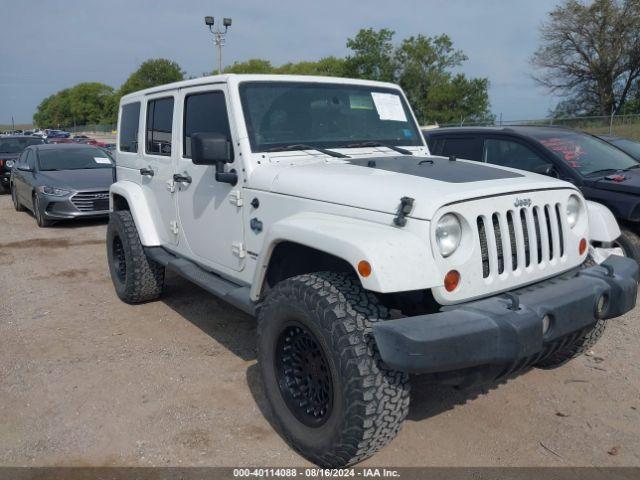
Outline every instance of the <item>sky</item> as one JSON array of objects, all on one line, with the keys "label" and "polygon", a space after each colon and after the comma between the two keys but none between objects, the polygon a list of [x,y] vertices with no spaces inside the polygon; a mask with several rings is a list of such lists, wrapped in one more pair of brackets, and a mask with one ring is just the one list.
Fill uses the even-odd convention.
[{"label": "sky", "polygon": [[446,33],[470,59],[459,69],[470,77],[487,77],[490,81],[490,100],[493,113],[505,120],[544,118],[557,101],[531,79],[534,69],[528,62],[539,43],[539,26],[559,0],[324,0],[320,1],[290,0],[0,0],[1,23],[0,34],[0,124],[10,124],[12,114],[16,123],[30,123],[38,104],[47,96],[80,82],[99,81],[117,88],[144,61],[150,58],[167,58],[178,62],[187,75],[199,76],[214,69],[216,60],[212,36],[204,24],[203,16],[231,17],[233,21],[223,52],[223,64],[263,57],[276,65],[291,61],[314,60],[328,55],[347,56],[346,40],[362,28],[388,28],[395,31],[396,43],[408,36],[422,34],[428,36]]}]

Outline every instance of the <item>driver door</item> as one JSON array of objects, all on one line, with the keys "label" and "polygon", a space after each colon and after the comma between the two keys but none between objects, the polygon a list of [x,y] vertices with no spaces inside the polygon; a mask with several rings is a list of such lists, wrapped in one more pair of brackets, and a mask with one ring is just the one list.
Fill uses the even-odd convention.
[{"label": "driver door", "polygon": [[232,152],[234,161],[224,168],[228,170],[236,170],[239,178],[235,186],[215,180],[215,165],[195,165],[191,160],[191,133],[222,133],[231,141],[232,149],[237,143],[228,105],[228,92],[225,84],[212,85],[183,89],[178,99],[182,104],[183,112],[180,129],[181,145],[177,146],[179,150],[175,173],[186,181],[176,182],[176,200],[181,232],[183,236],[179,242],[187,255],[202,264],[214,268],[226,268],[236,271],[242,270],[244,266],[244,233],[241,202],[242,169],[238,164],[241,160]]}]

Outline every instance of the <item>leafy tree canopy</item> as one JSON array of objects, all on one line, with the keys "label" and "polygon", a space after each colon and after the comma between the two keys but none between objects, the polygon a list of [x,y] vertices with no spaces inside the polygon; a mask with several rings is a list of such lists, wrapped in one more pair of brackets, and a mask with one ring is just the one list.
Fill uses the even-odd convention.
[{"label": "leafy tree canopy", "polygon": [[533,77],[551,92],[564,95],[566,99],[558,105],[555,115],[609,115],[627,110],[624,105],[635,94],[637,99],[640,76],[640,0],[597,0],[586,2],[582,0],[565,0],[550,13],[548,20],[541,26],[541,45],[531,59],[532,65],[538,69]]},{"label": "leafy tree canopy", "polygon": [[128,94],[136,91],[182,80],[184,79],[184,73],[179,65],[175,62],[165,59],[154,59],[145,61],[134,73],[133,72],[120,88],[119,93],[120,96]]}]

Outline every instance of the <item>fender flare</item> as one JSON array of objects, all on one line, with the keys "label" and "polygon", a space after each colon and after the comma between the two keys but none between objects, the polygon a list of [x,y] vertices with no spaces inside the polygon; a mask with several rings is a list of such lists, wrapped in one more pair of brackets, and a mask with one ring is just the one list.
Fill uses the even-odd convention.
[{"label": "fender flare", "polygon": [[161,245],[160,237],[153,221],[153,217],[144,193],[141,186],[133,182],[127,181],[119,181],[111,185],[109,198],[110,206],[110,211],[114,212],[114,196],[118,195],[124,198],[127,202],[143,246],[157,246]]},{"label": "fender flare", "polygon": [[612,242],[619,238],[621,234],[619,226],[612,212],[605,205],[592,201],[586,200],[586,205],[588,214],[589,226],[589,235],[591,241],[602,242]]},{"label": "fender flare", "polygon": [[409,231],[391,226],[351,218],[328,214],[307,212],[298,214],[279,220],[269,228],[263,246],[264,254],[259,256],[251,289],[251,297],[254,301],[259,298],[273,251],[277,244],[285,241],[295,243],[318,250],[345,260],[357,271],[357,265],[362,260],[366,260],[372,265],[372,273],[367,277],[358,276],[365,289],[383,293],[417,290],[435,287],[439,284],[440,273],[430,253],[426,238],[422,239]]}]

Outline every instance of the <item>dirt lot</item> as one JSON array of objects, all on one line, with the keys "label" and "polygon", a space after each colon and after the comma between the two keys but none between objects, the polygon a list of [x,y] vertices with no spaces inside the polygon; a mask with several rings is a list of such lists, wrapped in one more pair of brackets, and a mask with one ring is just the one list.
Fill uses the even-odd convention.
[{"label": "dirt lot", "polygon": [[[106,266],[104,221],[61,225],[40,230],[28,214],[14,212],[8,195],[1,195],[0,204],[0,465],[206,465],[301,466],[307,463],[292,451],[273,429],[257,372],[254,346],[255,320],[181,279],[170,274],[163,300],[139,306],[124,305],[115,296]],[[423,465],[501,466],[640,465],[640,325],[637,312],[611,323],[604,337],[591,354],[555,371],[533,371],[509,382],[484,391],[461,391],[414,382],[410,416],[397,440],[364,465],[404,466]]]}]

